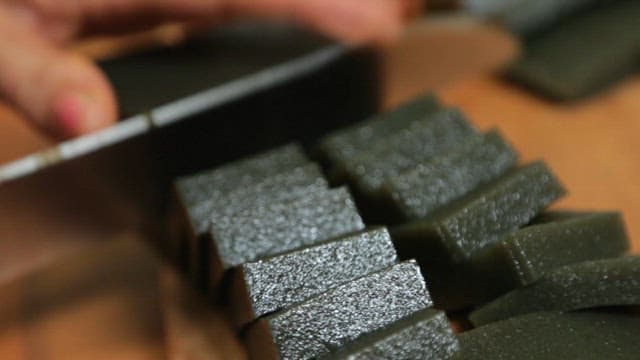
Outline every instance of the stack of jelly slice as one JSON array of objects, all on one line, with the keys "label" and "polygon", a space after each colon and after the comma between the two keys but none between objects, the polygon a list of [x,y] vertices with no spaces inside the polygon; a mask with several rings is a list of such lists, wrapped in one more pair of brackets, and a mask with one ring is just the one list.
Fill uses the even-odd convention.
[{"label": "stack of jelly slice", "polygon": [[364,225],[346,187],[305,194],[293,200],[280,202],[271,202],[262,206],[249,207],[232,214],[219,216],[211,219],[209,235],[212,245],[210,267],[212,283],[217,285],[227,270],[244,263],[279,254],[304,246],[311,245],[338,236],[364,229]]},{"label": "stack of jelly slice", "polygon": [[[175,191],[178,213],[175,217],[176,227],[173,242],[166,251],[173,255],[180,254],[178,261],[182,267],[186,269],[195,282],[200,285],[205,280],[201,277],[208,272],[203,254],[207,253],[208,245],[205,236],[212,211],[225,209],[229,203],[224,200],[230,193],[252,187],[279,173],[284,173],[303,167],[303,169],[296,172],[295,180],[285,184],[285,188],[291,186],[302,188],[306,185],[320,188],[325,187],[322,178],[318,179],[318,173],[312,168],[305,168],[311,163],[299,144],[290,144],[263,153],[245,158],[216,168],[180,178],[175,181]],[[253,197],[248,197],[247,201],[252,201]]]},{"label": "stack of jelly slice", "polygon": [[[556,320],[559,333],[574,325],[580,334],[588,334],[587,323],[616,325],[627,324],[627,315],[588,312],[584,314],[542,313],[502,320],[532,312],[588,310],[595,307],[639,305],[640,301],[640,263],[636,257],[624,257],[629,244],[620,214],[613,212],[545,212],[546,208],[565,194],[565,189],[545,163],[538,161],[518,166],[518,154],[496,129],[480,134],[458,110],[443,108],[433,97],[425,96],[392,111],[326,136],[317,148],[334,181],[341,181],[352,187],[361,211],[365,210],[364,222],[347,187],[329,188],[318,166],[309,161],[298,146],[290,145],[180,181],[176,188],[189,232],[202,241],[195,253],[205,258],[208,284],[225,285],[216,289],[226,292],[234,322],[249,344],[251,358],[278,359],[340,358],[473,358],[479,354],[518,359],[498,338],[506,328],[533,334]],[[469,317],[479,328],[455,337],[442,312],[432,309],[433,304],[440,309],[455,310],[479,306]],[[588,344],[595,354],[612,349],[606,339]],[[473,348],[488,341],[499,344],[482,352]],[[546,350],[538,353],[525,346],[523,352],[538,360]],[[385,227],[365,227],[378,222],[393,226],[388,233]]]},{"label": "stack of jelly slice", "polygon": [[379,330],[432,305],[418,266],[412,262],[404,262],[337,287],[284,310],[266,316],[250,326],[248,333],[250,356],[254,359],[309,359],[324,355],[349,343],[368,333]]},{"label": "stack of jelly slice", "polygon": [[234,269],[229,295],[235,325],[240,328],[258,317],[284,309],[330,289],[366,275],[394,265],[398,261],[396,253],[387,229],[380,227],[337,238],[317,245],[300,248],[280,255],[245,263]]},{"label": "stack of jelly slice", "polygon": [[[180,192],[186,223],[194,230],[202,231],[203,221],[209,224],[203,238],[208,247],[200,246],[199,251],[206,249],[208,282],[217,293],[226,292],[236,328],[246,334],[255,358],[310,358],[331,352],[341,346],[408,317],[432,305],[425,282],[416,263],[411,261],[400,263],[387,229],[383,227],[365,228],[348,190],[343,187],[330,189],[314,164],[308,162],[289,166],[270,174],[266,165],[275,154],[300,150],[291,146],[254,156],[195,177],[191,184],[200,189],[210,187],[208,198],[196,200],[192,191]],[[206,183],[222,172],[236,176],[239,186],[235,187],[230,183],[220,185],[221,192],[216,191],[216,185]],[[442,323],[422,321],[421,329],[425,331],[432,326],[435,332],[441,331],[452,343],[457,341],[450,332],[440,328]],[[303,340],[290,334],[304,334],[311,332],[321,335]],[[315,315],[294,319],[291,314]],[[177,188],[184,189],[188,182],[182,181]],[[242,175],[249,167],[253,174]],[[323,333],[325,326],[332,331]]]}]

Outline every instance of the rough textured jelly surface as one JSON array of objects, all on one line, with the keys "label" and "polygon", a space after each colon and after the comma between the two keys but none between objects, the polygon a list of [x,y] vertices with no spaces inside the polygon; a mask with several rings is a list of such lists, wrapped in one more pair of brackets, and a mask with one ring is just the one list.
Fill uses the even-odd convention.
[{"label": "rough textured jelly surface", "polygon": [[400,106],[390,112],[379,114],[368,120],[351,127],[337,131],[327,136],[321,140],[318,147],[323,154],[331,163],[340,162],[345,159],[353,157],[362,151],[370,148],[372,143],[402,129],[406,128],[413,122],[421,119],[428,114],[440,108],[439,103],[433,95],[425,95]]},{"label": "rough textured jelly surface", "polygon": [[453,334],[448,320],[444,312],[432,309],[424,309],[385,328],[364,336],[322,359],[341,359],[362,360],[369,359],[373,360],[380,359],[401,359],[444,360],[449,359],[459,351],[459,343]]},{"label": "rough textured jelly surface", "polygon": [[222,265],[225,269],[264,257],[280,254],[300,247],[352,232],[362,230],[364,226],[349,192],[344,188],[327,191],[317,191],[292,202],[268,203],[258,207],[246,209],[229,216],[219,216],[211,224],[211,235]]},{"label": "rough textured jelly surface", "polygon": [[418,165],[430,161],[435,156],[466,142],[473,136],[478,136],[476,131],[458,110],[448,109],[431,114],[422,121],[418,121],[378,142],[375,146],[355,157],[346,160],[340,167],[357,186],[363,192],[376,192],[387,179],[414,168]]},{"label": "rough textured jelly surface", "polygon": [[393,203],[405,220],[414,220],[426,217],[439,207],[470,192],[478,186],[499,177],[516,164],[518,156],[511,146],[507,143],[497,130],[493,130],[481,137],[475,138],[455,149],[449,153],[438,157],[429,163],[421,164],[413,170],[401,174],[388,180],[384,187],[385,196]]},{"label": "rough textured jelly surface", "polygon": [[383,328],[415,312],[431,306],[432,304],[419,268],[414,262],[405,262],[330,290],[296,306],[269,316],[263,319],[268,325],[281,359],[307,359],[319,356],[340,347],[364,334]]},{"label": "rough textured jelly surface", "polygon": [[257,155],[230,163],[214,169],[176,180],[176,188],[179,196],[184,204],[195,204],[244,186],[258,182],[271,175],[306,164],[309,160],[299,145],[291,144]]},{"label": "rough textured jelly surface", "polygon": [[318,165],[310,163],[305,165],[267,177],[263,180],[228,192],[211,194],[213,196],[204,201],[186,206],[189,219],[196,234],[201,234],[207,231],[210,221],[221,215],[231,215],[249,207],[260,207],[272,202],[285,202],[299,197],[303,195],[328,188],[328,183],[324,178]]},{"label": "rough textured jelly surface", "polygon": [[556,222],[549,222],[526,227],[508,235],[498,243],[490,247],[473,257],[472,261],[478,265],[480,269],[487,268],[490,274],[496,274],[491,278],[508,277],[509,285],[516,287],[527,285],[541,277],[547,272],[561,266],[591,260],[610,258],[622,255],[627,251],[629,244],[622,218],[619,213],[606,212],[604,213],[588,213],[572,216]]},{"label": "rough textured jelly surface", "polygon": [[475,252],[498,241],[501,236],[526,224],[538,213],[557,199],[565,194],[565,190],[543,162],[535,162],[511,172],[473,194],[440,217],[434,222],[437,230],[455,261],[467,259]]},{"label": "rough textured jelly surface", "polygon": [[341,238],[333,241],[312,247],[308,247],[278,256],[242,265],[245,283],[253,309],[253,315],[257,317],[292,305],[310,298],[336,286],[391,266],[397,262],[397,256],[389,235],[385,228],[377,228]]},{"label": "rough textured jelly surface", "polygon": [[538,281],[524,288],[512,291],[475,311],[470,315],[470,319],[476,326],[523,314],[541,311],[565,311],[607,306],[640,305],[640,257],[624,257],[618,258],[585,262],[558,268],[550,272]]},{"label": "rough textured jelly surface", "polygon": [[639,358],[640,350],[640,341],[638,341],[638,331],[640,327],[640,317],[623,314],[581,312],[564,314],[554,313],[535,313],[487,325],[458,335],[461,351],[454,359],[461,360],[566,360],[572,359],[589,360],[635,360]]}]

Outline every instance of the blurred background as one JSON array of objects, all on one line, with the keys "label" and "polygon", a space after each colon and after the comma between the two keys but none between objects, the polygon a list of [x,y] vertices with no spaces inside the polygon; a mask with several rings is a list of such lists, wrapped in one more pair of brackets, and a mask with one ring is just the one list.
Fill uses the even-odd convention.
[{"label": "blurred background", "polygon": [[[636,253],[639,248],[640,224],[635,220],[640,214],[640,152],[637,137],[640,132],[640,76],[635,72],[640,56],[640,7],[633,1],[528,1],[430,1],[424,14],[418,14],[398,43],[383,49],[348,50],[338,58],[350,59],[352,54],[368,65],[366,72],[353,77],[354,85],[328,81],[324,92],[339,85],[349,89],[346,101],[356,105],[350,117],[392,107],[421,93],[433,91],[448,104],[459,107],[481,129],[498,126],[522,153],[524,160],[545,158],[571,192],[558,206],[565,208],[622,210]],[[126,139],[93,155],[69,161],[54,150],[57,145],[34,130],[10,107],[0,103],[0,164],[8,164],[37,152],[35,171],[0,185],[0,356],[4,359],[145,359],[217,359],[242,358],[245,353],[227,326],[222,311],[207,306],[149,246],[153,241],[147,218],[138,215],[146,207],[137,201],[141,182],[132,181],[149,163],[139,149],[140,141]],[[315,35],[292,35],[290,30],[257,31],[219,29],[191,41],[181,28],[166,27],[124,38],[97,39],[73,45],[75,50],[101,61],[114,82],[125,114],[133,116],[208,88],[228,84],[250,73],[273,68],[288,61],[333,45]],[[201,120],[186,116],[176,125],[141,143],[166,150],[167,139],[188,139]],[[174,140],[173,150],[182,162],[192,163],[163,174],[170,177],[205,165],[194,165],[189,151],[199,155],[203,148],[181,151],[179,140]],[[339,70],[319,73],[323,78],[365,71],[348,61]],[[262,90],[262,94],[278,94],[289,102],[297,102],[280,85]],[[329,93],[296,91],[301,102]],[[155,84],[155,70],[171,75]],[[220,63],[232,64],[242,58],[234,68],[220,68]],[[254,95],[245,95],[253,102],[265,103]],[[241,116],[235,111],[225,110],[228,117]],[[281,116],[291,113],[267,107]],[[196,58],[180,55],[185,48]],[[121,157],[113,166],[115,153]],[[164,197],[152,192],[148,196]]]}]

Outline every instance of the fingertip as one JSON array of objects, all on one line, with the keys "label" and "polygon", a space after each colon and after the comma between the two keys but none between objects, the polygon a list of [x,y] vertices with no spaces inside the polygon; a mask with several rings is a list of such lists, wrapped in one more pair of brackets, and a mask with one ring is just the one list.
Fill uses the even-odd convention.
[{"label": "fingertip", "polygon": [[102,104],[93,97],[85,92],[72,90],[63,93],[55,99],[52,108],[51,127],[58,137],[65,138],[71,138],[89,133],[107,127],[115,121],[115,117],[110,109]]},{"label": "fingertip", "polygon": [[65,81],[60,82],[53,93],[48,119],[46,119],[47,127],[56,137],[65,139],[79,136],[105,128],[117,121],[117,107],[114,95],[110,85],[102,73],[90,62],[82,59],[78,61],[71,61],[63,72]]}]

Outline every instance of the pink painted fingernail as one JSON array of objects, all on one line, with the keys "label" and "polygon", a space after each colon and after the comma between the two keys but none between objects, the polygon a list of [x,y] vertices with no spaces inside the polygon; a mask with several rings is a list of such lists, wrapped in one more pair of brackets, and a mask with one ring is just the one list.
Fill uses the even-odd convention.
[{"label": "pink painted fingernail", "polygon": [[61,132],[61,135],[65,137],[72,137],[80,135],[95,129],[99,122],[97,117],[96,104],[91,97],[81,92],[68,92],[59,97],[54,106],[55,120],[56,124],[52,124]]}]

